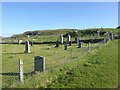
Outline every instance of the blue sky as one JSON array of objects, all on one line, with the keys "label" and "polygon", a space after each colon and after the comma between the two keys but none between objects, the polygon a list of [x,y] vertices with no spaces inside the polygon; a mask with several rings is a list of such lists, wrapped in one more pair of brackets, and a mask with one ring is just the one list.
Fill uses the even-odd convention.
[{"label": "blue sky", "polygon": [[2,30],[3,36],[10,36],[14,34],[17,34],[22,33],[26,31],[35,30],[56,29],[67,28],[75,28],[79,29],[92,28],[98,28],[102,27],[109,28],[116,28],[118,25],[118,3],[116,2],[73,2],[49,2],[9,2],[5,2],[3,3],[2,4]]}]

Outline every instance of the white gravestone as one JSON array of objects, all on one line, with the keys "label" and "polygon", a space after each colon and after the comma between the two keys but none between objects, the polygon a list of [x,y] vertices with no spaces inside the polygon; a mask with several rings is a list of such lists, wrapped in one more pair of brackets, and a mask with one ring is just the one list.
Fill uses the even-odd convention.
[{"label": "white gravestone", "polygon": [[60,43],[63,44],[63,35],[61,33],[60,38]]}]

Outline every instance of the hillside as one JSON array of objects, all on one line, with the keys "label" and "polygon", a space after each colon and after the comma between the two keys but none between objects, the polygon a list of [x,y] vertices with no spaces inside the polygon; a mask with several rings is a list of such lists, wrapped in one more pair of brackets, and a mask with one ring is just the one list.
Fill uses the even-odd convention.
[{"label": "hillside", "polygon": [[23,40],[24,43],[27,39],[33,42],[47,42],[51,41],[54,42],[58,40],[59,40],[60,33],[61,34],[65,35],[64,36],[65,38],[67,34],[69,34],[73,37],[71,38],[74,38],[76,34],[75,32],[77,31],[77,35],[80,37],[87,39],[90,39],[91,37],[91,33],[93,38],[98,38],[97,35],[97,31],[99,30],[100,31],[100,35],[99,39],[100,38],[104,37],[106,32],[111,32],[111,30],[114,35],[118,35],[118,34],[120,31],[119,29],[107,28],[92,28],[90,29],[86,29],[82,30],[76,29],[64,29],[48,30],[41,30],[27,31],[21,34],[17,34],[10,37],[4,38],[1,40],[4,42],[18,42],[18,38],[19,39]]}]

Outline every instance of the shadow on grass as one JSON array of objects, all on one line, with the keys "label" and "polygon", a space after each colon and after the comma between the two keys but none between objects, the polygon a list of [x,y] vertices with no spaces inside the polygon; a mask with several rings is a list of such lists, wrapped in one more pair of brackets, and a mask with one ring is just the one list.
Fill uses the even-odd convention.
[{"label": "shadow on grass", "polygon": [[26,54],[24,52],[22,53],[2,53],[5,54]]},{"label": "shadow on grass", "polygon": [[[5,76],[19,76],[19,73],[12,72],[8,72],[6,73],[0,73],[0,75]],[[32,72],[24,73],[25,77],[26,76],[32,75],[31,76],[34,74],[35,74],[33,70]]]},{"label": "shadow on grass", "polygon": [[13,55],[18,54],[31,54],[35,52],[26,53],[24,52],[21,53],[1,53],[4,54],[15,54]]}]

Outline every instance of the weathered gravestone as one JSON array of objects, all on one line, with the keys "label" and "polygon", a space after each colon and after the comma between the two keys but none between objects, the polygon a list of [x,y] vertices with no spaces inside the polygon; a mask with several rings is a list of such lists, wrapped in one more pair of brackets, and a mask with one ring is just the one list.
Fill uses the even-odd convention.
[{"label": "weathered gravestone", "polygon": [[45,57],[41,56],[35,56],[34,59],[34,71],[35,73],[40,72],[45,72]]},{"label": "weathered gravestone", "polygon": [[25,53],[30,53],[31,52],[30,49],[29,41],[27,40],[25,43]]},{"label": "weathered gravestone", "polygon": [[103,43],[105,44],[106,43],[106,39],[104,37]]},{"label": "weathered gravestone", "polygon": [[76,36],[75,39],[75,43],[78,43],[79,41],[79,37]]},{"label": "weathered gravestone", "polygon": [[22,40],[18,39],[18,44],[21,44],[22,42]]},{"label": "weathered gravestone", "polygon": [[88,44],[88,52],[90,52],[90,41]]},{"label": "weathered gravestone", "polygon": [[67,43],[65,43],[64,46],[64,50],[67,50]]},{"label": "weathered gravestone", "polygon": [[112,32],[109,33],[110,39],[111,40],[113,40],[114,37]]},{"label": "weathered gravestone", "polygon": [[58,48],[59,46],[59,41],[56,41],[56,46],[54,47]]},{"label": "weathered gravestone", "polygon": [[80,40],[79,40],[78,44],[78,48],[81,48],[81,44],[82,44]]},{"label": "weathered gravestone", "polygon": [[72,44],[72,41],[69,41],[69,46],[73,45]]},{"label": "weathered gravestone", "polygon": [[97,32],[97,36],[99,37],[100,33],[99,29]]},{"label": "weathered gravestone", "polygon": [[31,40],[30,45],[33,46],[33,42]]},{"label": "weathered gravestone", "polygon": [[60,38],[60,43],[63,44],[63,35],[61,33]]},{"label": "weathered gravestone", "polygon": [[69,43],[71,41],[71,37],[68,33],[67,39],[67,43]]}]

